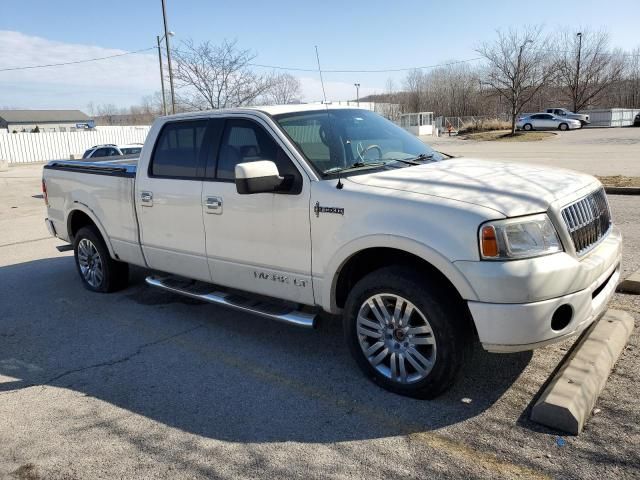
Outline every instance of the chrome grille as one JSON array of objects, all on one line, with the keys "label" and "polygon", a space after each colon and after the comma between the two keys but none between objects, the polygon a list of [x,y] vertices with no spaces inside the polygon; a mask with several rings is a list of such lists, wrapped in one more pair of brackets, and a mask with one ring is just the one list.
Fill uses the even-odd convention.
[{"label": "chrome grille", "polygon": [[611,217],[606,195],[602,187],[587,196],[564,208],[561,213],[573,242],[577,255],[583,255],[597,244],[607,233],[611,227]]}]

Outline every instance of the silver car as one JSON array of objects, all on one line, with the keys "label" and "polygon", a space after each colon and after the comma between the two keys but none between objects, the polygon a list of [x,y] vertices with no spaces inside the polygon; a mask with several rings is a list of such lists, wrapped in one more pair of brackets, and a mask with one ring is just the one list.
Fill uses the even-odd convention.
[{"label": "silver car", "polygon": [[577,129],[581,128],[582,124],[579,120],[558,117],[552,114],[546,113],[537,113],[526,116],[520,117],[516,123],[516,128],[524,130],[530,130],[557,129],[562,130]]}]

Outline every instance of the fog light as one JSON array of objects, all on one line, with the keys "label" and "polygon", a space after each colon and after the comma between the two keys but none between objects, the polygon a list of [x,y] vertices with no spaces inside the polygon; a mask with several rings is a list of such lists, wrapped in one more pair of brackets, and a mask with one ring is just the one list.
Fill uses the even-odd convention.
[{"label": "fog light", "polygon": [[573,308],[568,304],[564,304],[557,308],[552,317],[551,324],[552,330],[557,331],[563,330],[569,324],[572,319],[573,313]]}]

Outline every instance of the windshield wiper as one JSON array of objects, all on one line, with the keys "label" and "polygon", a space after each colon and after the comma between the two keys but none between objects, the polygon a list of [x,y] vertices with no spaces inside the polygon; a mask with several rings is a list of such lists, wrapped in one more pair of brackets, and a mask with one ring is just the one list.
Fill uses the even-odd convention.
[{"label": "windshield wiper", "polygon": [[393,161],[402,163],[410,165],[420,165],[422,161],[428,160],[433,158],[433,154],[424,154],[424,153],[414,157],[407,158],[405,159],[401,159],[397,158],[389,159],[389,161]]},{"label": "windshield wiper", "polygon": [[434,155],[433,153],[428,154],[424,153],[422,153],[417,156],[410,159],[405,160],[407,161],[411,161],[416,162],[422,161],[429,160],[433,159]]},{"label": "windshield wiper", "polygon": [[347,167],[333,167],[327,170],[323,171],[324,176],[325,175],[357,169],[364,168],[374,168],[386,165],[390,161],[381,161],[377,162],[356,162],[351,165]]}]

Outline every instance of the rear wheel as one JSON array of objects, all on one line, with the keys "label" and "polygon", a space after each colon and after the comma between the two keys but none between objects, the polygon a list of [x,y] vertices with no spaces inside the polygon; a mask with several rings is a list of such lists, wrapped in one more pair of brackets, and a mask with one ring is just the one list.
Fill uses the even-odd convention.
[{"label": "rear wheel", "polygon": [[344,327],[345,337],[352,354],[362,371],[376,383],[386,389],[399,394],[417,398],[434,398],[452,385],[463,362],[469,343],[469,337],[464,315],[448,292],[444,292],[426,277],[407,267],[387,267],[371,273],[358,282],[349,294],[344,312]]},{"label": "rear wheel", "polygon": [[77,269],[85,287],[95,292],[112,292],[126,287],[128,280],[128,264],[114,260],[110,256],[107,248],[100,234],[95,227],[87,226],[79,229],[74,238],[74,255]]},{"label": "rear wheel", "polygon": [[524,125],[523,128],[525,131],[529,131],[533,129],[532,125],[528,123]]},{"label": "rear wheel", "polygon": [[560,129],[558,130],[564,131],[568,130],[568,125],[565,123],[561,123],[558,128]]}]

